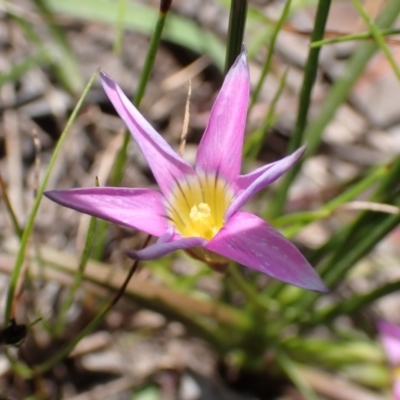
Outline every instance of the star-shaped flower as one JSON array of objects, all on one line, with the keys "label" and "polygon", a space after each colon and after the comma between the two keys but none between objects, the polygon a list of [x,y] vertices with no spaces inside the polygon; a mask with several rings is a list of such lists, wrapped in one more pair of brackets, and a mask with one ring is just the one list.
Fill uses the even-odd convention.
[{"label": "star-shaped flower", "polygon": [[276,180],[300,159],[304,151],[304,146],[284,159],[264,166],[246,175],[240,175],[243,143],[250,88],[250,81],[246,54],[243,50],[227,75],[221,90],[211,111],[207,127],[198,148],[194,168],[181,158],[152,127],[128,99],[117,84],[105,72],[100,74],[102,84],[106,93],[144,155],[161,190],[112,187],[99,187],[49,191],[46,196],[59,204],[96,217],[145,232],[159,238],[156,243],[141,250],[130,250],[126,252],[132,259],[147,260],[157,258],[179,249],[184,249],[193,256],[216,268],[227,263],[229,259],[288,283],[304,288],[325,292],[325,287],[319,276],[295,246],[263,220],[252,213],[240,211],[241,206],[255,194]]}]

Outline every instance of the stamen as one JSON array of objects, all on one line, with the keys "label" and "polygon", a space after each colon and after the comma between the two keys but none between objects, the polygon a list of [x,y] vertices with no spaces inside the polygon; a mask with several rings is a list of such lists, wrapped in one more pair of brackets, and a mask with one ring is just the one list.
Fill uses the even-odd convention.
[{"label": "stamen", "polygon": [[208,240],[214,237],[223,226],[225,222],[224,217],[225,212],[232,200],[232,194],[228,187],[227,183],[213,174],[202,174],[204,175],[187,177],[183,180],[177,183],[168,201],[170,207],[168,207],[172,221],[179,233],[184,237],[189,237],[193,236],[202,237]]},{"label": "stamen", "polygon": [[206,203],[200,203],[198,206],[194,205],[191,210],[190,214],[190,218],[194,220],[195,221],[204,221],[209,218],[211,214],[211,210],[208,204]]}]

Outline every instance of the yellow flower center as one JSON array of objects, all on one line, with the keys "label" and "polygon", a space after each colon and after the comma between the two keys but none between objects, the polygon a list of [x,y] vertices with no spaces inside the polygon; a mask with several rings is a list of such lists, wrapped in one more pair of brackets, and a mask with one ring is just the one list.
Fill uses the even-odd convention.
[{"label": "yellow flower center", "polygon": [[177,230],[183,237],[201,237],[209,240],[214,237],[223,226],[225,222],[224,215],[233,197],[232,192],[225,181],[213,174],[204,174],[193,177],[188,177],[183,181],[178,182],[172,191],[167,204],[170,219]]}]

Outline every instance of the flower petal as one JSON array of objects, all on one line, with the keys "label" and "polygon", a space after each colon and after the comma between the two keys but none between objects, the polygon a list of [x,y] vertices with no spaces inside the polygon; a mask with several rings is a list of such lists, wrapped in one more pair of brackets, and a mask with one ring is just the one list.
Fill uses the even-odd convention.
[{"label": "flower petal", "polygon": [[246,53],[244,49],[230,70],[219,93],[211,111],[209,121],[204,134],[199,145],[196,158],[196,168],[198,171],[211,172],[217,172],[229,182],[237,177],[240,173],[244,132],[245,128],[250,87],[250,81]]},{"label": "flower petal", "polygon": [[103,87],[107,95],[114,106],[117,112],[128,128],[145,157],[162,192],[166,195],[175,182],[187,174],[195,174],[194,169],[177,154],[173,150],[168,144],[154,129],[134,106],[125,95],[119,86],[105,73],[101,71],[100,76]]},{"label": "flower petal", "polygon": [[198,246],[202,246],[207,241],[203,238],[195,237],[188,238],[180,238],[176,240],[167,242],[162,238],[158,242],[143,249],[139,250],[129,250],[125,253],[131,258],[137,260],[149,260],[158,258],[177,250],[183,249],[187,249]]},{"label": "flower petal", "polygon": [[326,292],[326,287],[316,272],[296,247],[288,240],[264,221],[258,217],[250,213],[239,211],[234,215],[212,240],[205,245],[205,249],[213,251],[237,262],[275,278],[302,288],[323,292]]},{"label": "flower petal", "polygon": [[165,209],[163,203],[163,197],[161,193],[157,191],[149,189],[139,189],[112,187],[95,187],[93,188],[84,188],[65,190],[59,190],[49,191],[44,193],[48,198],[62,205],[87,214],[112,222],[132,228],[137,229],[158,237],[164,234],[168,228],[168,221],[165,215]]},{"label": "flower petal", "polygon": [[400,326],[384,321],[380,321],[377,326],[380,334],[382,344],[389,360],[391,364],[396,366],[400,365]]},{"label": "flower petal", "polygon": [[225,217],[227,220],[252,196],[272,183],[284,174],[298,162],[304,153],[306,147],[304,145],[292,154],[282,159],[258,169],[249,174],[237,177],[233,185],[238,194],[234,201],[232,202],[227,211]]},{"label": "flower petal", "polygon": [[394,400],[400,400],[400,379],[395,375],[394,379],[393,390]]}]

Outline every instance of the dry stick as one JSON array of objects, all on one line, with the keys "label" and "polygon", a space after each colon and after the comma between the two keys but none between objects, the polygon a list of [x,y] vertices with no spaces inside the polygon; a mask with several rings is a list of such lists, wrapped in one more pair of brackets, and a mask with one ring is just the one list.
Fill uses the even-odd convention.
[{"label": "dry stick", "polygon": [[[36,129],[31,132],[35,153],[34,168],[33,197],[36,198],[40,183],[40,159],[39,155],[41,150],[41,145]],[[25,262],[22,268],[20,277],[17,282],[12,307],[12,311],[11,315],[15,315],[16,311],[16,307],[23,293],[24,285],[26,278],[29,273],[29,263]]]},{"label": "dry stick", "polygon": [[[133,275],[136,271],[139,264],[139,260],[135,260],[128,273],[123,283],[115,295],[110,302],[106,304],[106,305],[88,325],[78,334],[78,338],[74,340],[65,346],[63,350],[56,354],[53,358],[38,365],[34,370],[29,372],[34,376],[32,377],[37,376],[44,373],[59,361],[70,353],[77,343],[99,323],[104,317],[115,305],[120,299],[123,295]],[[142,249],[147,247],[152,235],[148,235],[142,246]]]},{"label": "dry stick", "polygon": [[[37,134],[36,130],[32,130],[32,139],[34,144],[35,154],[34,171],[34,175],[33,190],[34,198],[36,197],[40,182],[40,160],[39,156],[41,148],[41,144]],[[23,265],[21,272],[20,279],[18,279],[13,300],[12,309],[11,315],[15,315],[16,311],[16,307],[23,293],[23,286],[26,277],[28,273],[29,265],[26,261]]]},{"label": "dry stick", "polygon": [[191,80],[189,80],[188,94],[186,103],[184,119],[182,129],[181,139],[180,140],[179,153],[181,157],[183,156],[186,144],[188,128],[189,127],[190,109],[190,104],[192,89]]},{"label": "dry stick", "polygon": [[34,170],[34,178],[33,187],[34,197],[36,197],[39,186],[40,178],[40,159],[39,155],[41,150],[41,144],[36,130],[33,130],[31,136],[32,134],[32,139],[34,146],[35,153]]},{"label": "dry stick", "polygon": [[[2,197],[11,219],[12,219],[12,223],[18,237],[21,238],[22,234],[22,229],[20,226],[19,222],[15,213],[9,197],[8,195],[7,188],[5,184],[1,174],[0,175],[0,189]],[[16,296],[13,300],[11,308],[11,319],[15,319],[15,311],[17,299]],[[21,291],[23,277],[26,272],[26,267],[25,267],[21,276],[17,283],[18,290]]]},{"label": "dry stick", "polygon": [[391,214],[396,214],[400,213],[400,208],[396,206],[389,204],[380,203],[364,201],[350,201],[352,202],[345,203],[338,207],[339,210],[367,210]]},{"label": "dry stick", "polygon": [[[127,276],[125,280],[114,297],[111,301],[107,306],[107,312],[117,303],[124,293],[127,286],[128,286],[129,282],[133,275],[137,270],[139,264],[139,260],[135,260],[131,267]],[[149,243],[152,237],[151,235],[148,235],[145,240],[142,246],[142,250],[143,249],[148,246]]]},{"label": "dry stick", "polygon": [[14,230],[18,237],[22,237],[22,229],[20,225],[17,217],[15,213],[9,197],[8,194],[6,185],[0,172],[0,188],[1,194],[3,198],[4,203],[11,219]]}]

